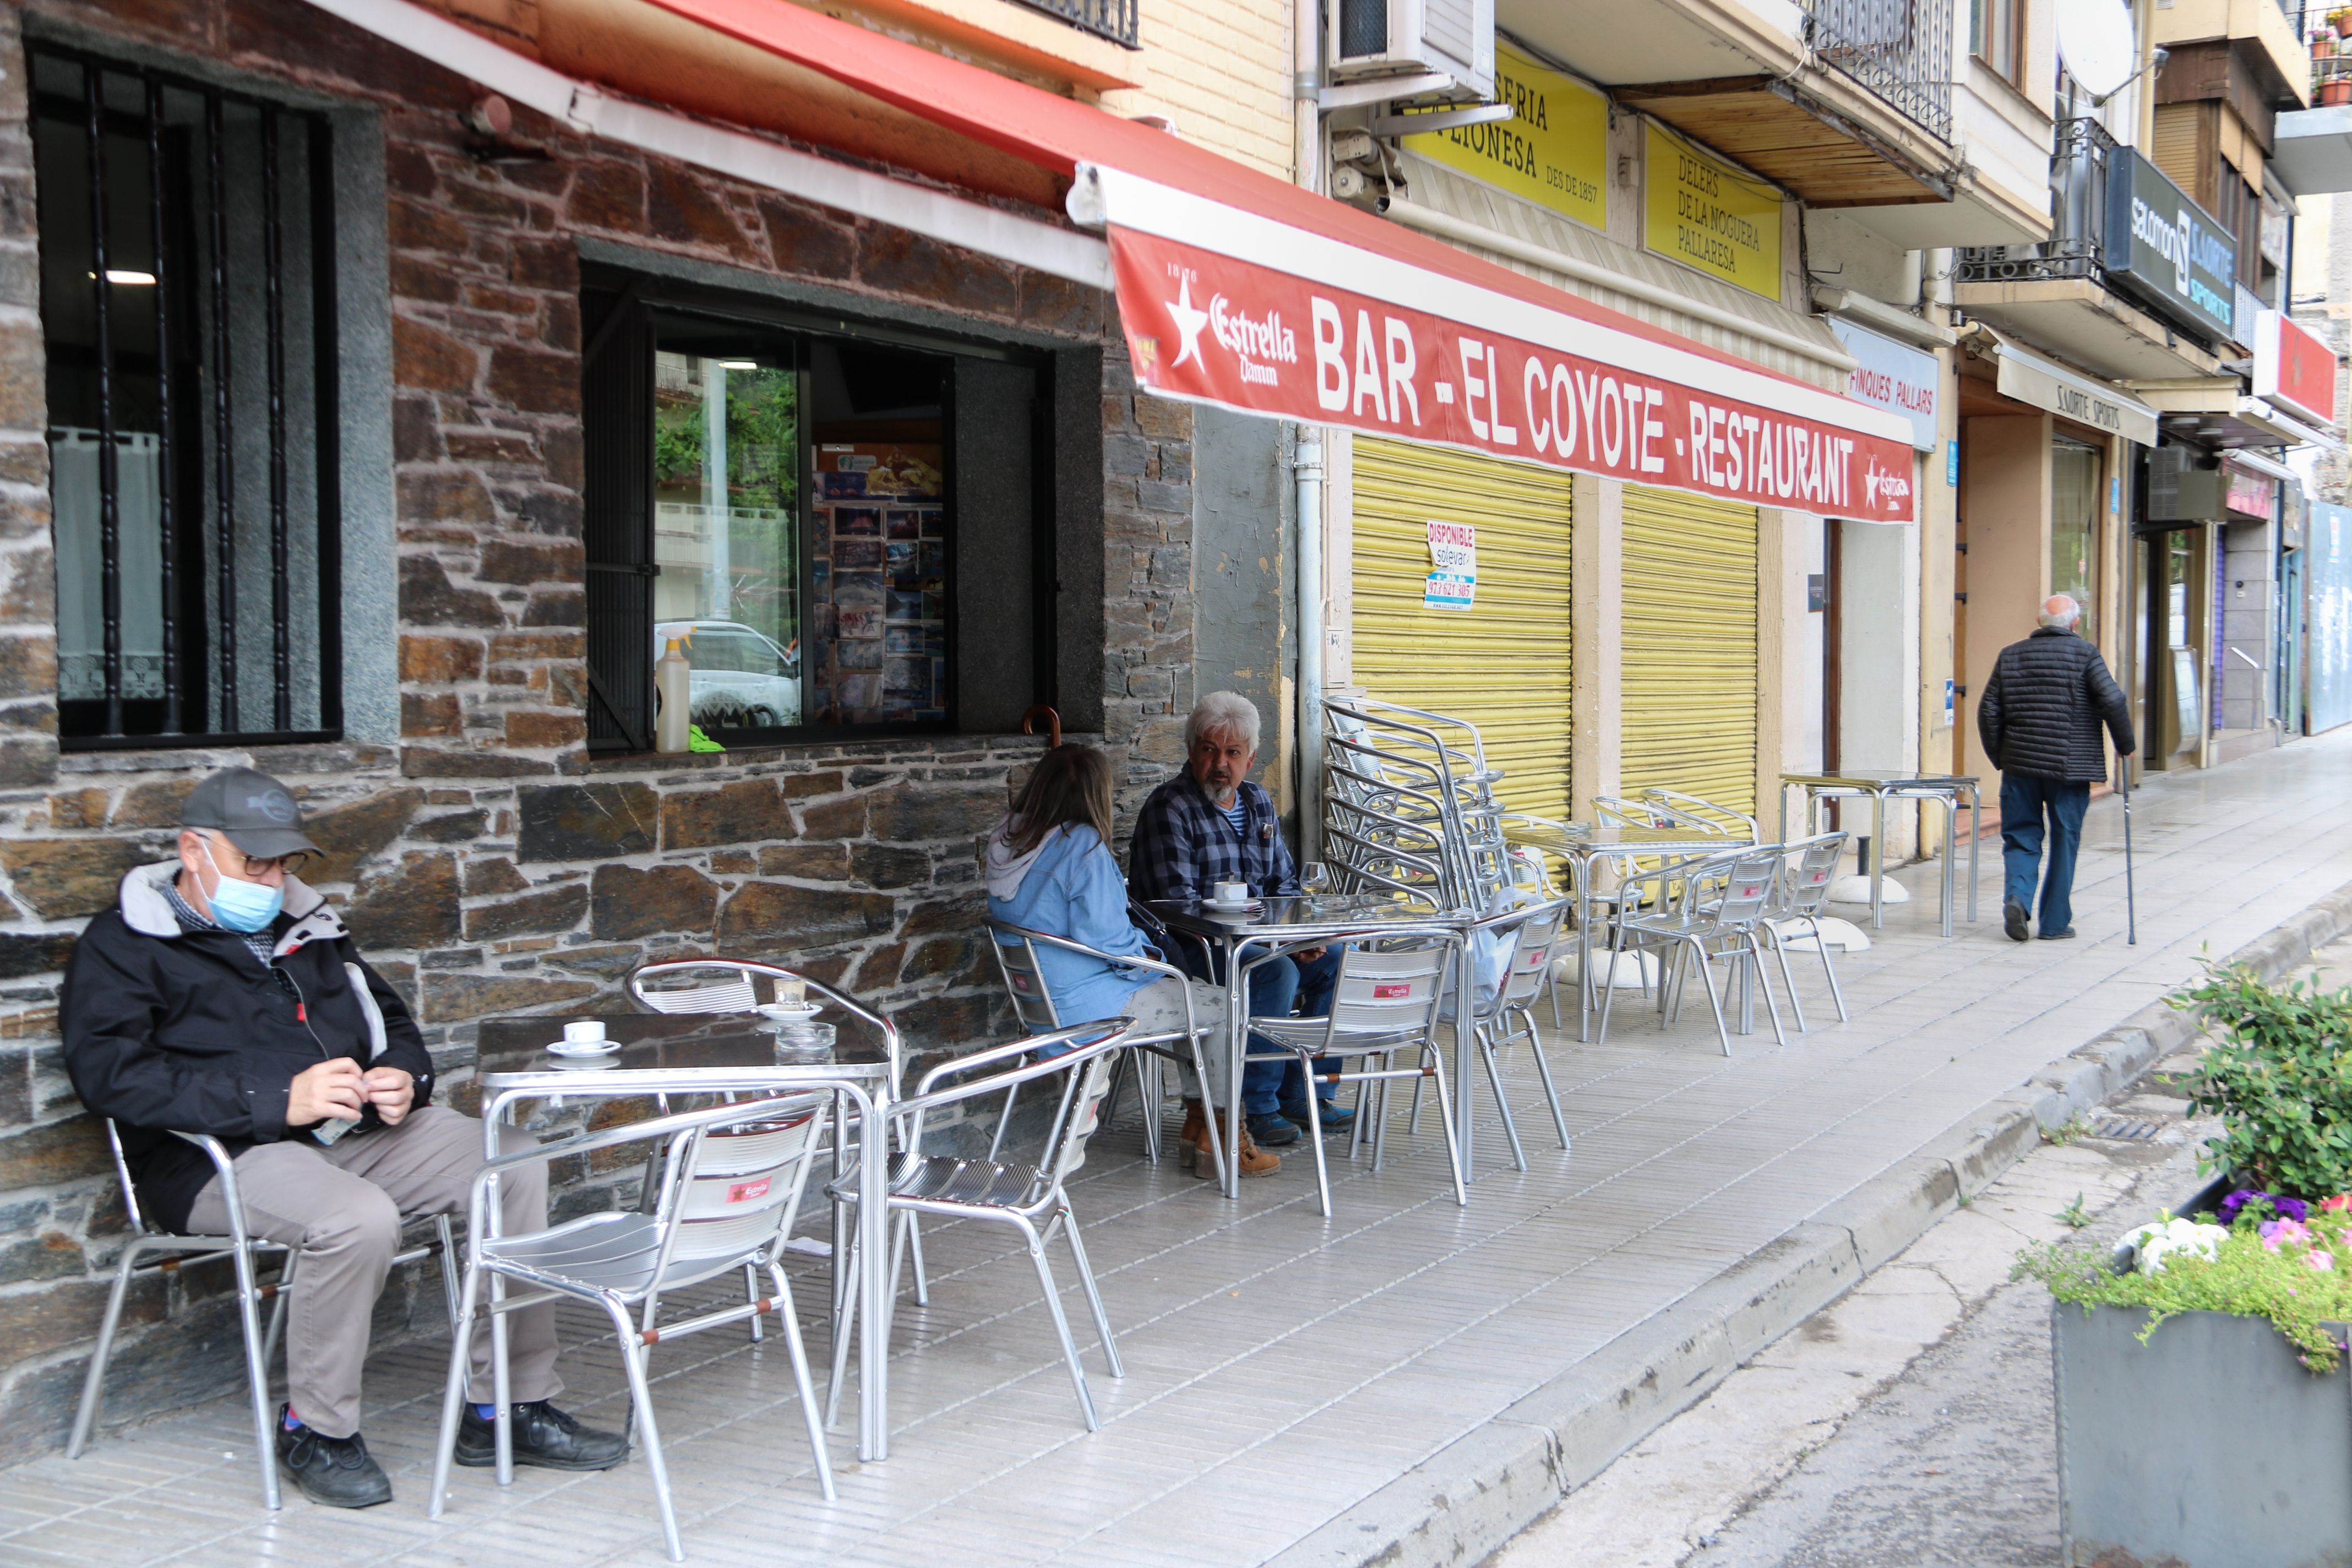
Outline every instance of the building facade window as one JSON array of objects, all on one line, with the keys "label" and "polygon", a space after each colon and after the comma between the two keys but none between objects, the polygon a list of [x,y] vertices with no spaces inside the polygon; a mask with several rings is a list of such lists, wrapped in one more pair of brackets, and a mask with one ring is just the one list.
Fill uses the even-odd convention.
[{"label": "building facade window", "polygon": [[874,326],[592,268],[584,280],[587,548],[591,748],[644,750],[655,726],[654,663],[673,639],[689,661],[692,721],[723,745],[831,736],[999,727],[1055,690],[1052,353]]},{"label": "building facade window", "polygon": [[59,727],[67,749],[332,739],[340,735],[340,510],[337,395],[331,127],[325,116],[37,42],[28,47],[41,243],[41,287],[57,561]]},{"label": "building facade window", "polygon": [[2082,611],[2078,629],[2085,638],[2097,641],[2099,623],[2098,573],[2103,484],[2101,450],[2092,445],[2062,436],[2053,437],[2049,592],[2071,595]]},{"label": "building facade window", "polygon": [[1970,54],[2013,87],[2022,87],[2026,0],[1970,0]]}]

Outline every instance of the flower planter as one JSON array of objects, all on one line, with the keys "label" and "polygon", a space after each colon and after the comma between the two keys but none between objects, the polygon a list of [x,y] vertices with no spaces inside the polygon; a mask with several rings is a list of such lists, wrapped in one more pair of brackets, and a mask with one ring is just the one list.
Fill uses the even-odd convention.
[{"label": "flower planter", "polygon": [[[2304,1367],[2295,1346],[2265,1319],[2200,1310],[2169,1318],[2142,1344],[2146,1309],[2052,1303],[2063,1562],[2071,1568],[2146,1563],[2172,1568],[2342,1568],[2352,1563],[2352,1357],[2324,1376]],[[2180,1208],[2185,1215],[2206,1211],[2238,1183],[2223,1177]],[[2134,1266],[2128,1245],[2116,1252],[2117,1268]]]},{"label": "flower planter", "polygon": [[2352,78],[2335,76],[2325,80],[2319,85],[2318,101],[2322,106],[2352,103]]},{"label": "flower planter", "polygon": [[2132,1563],[2179,1568],[2318,1568],[2352,1563],[2352,1382],[2344,1369],[2317,1377],[2299,1364],[2294,1348],[2264,1320],[2203,1311],[2168,1319],[2143,1346],[2137,1337],[2147,1318],[2142,1310],[2053,1304],[2053,1339],[2063,1563],[2074,1568]]}]

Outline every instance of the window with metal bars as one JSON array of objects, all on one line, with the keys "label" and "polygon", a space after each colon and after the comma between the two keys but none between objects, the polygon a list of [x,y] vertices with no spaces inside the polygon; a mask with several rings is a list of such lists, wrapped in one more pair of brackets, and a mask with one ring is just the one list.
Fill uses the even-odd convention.
[{"label": "window with metal bars", "polygon": [[57,564],[60,739],[68,749],[333,739],[340,735],[340,512],[331,126],[324,115],[44,43],[29,45]]}]

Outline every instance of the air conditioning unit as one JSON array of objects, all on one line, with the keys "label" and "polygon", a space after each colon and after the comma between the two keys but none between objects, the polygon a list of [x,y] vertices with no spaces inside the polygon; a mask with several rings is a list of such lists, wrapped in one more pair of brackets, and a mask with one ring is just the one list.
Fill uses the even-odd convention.
[{"label": "air conditioning unit", "polygon": [[1329,0],[1329,78],[1334,83],[1436,73],[1449,77],[1479,100],[1491,98],[1494,86],[1494,0]]},{"label": "air conditioning unit", "polygon": [[2150,521],[2188,521],[2218,519],[2223,515],[2223,477],[2218,468],[2197,468],[2198,455],[2185,447],[2159,447],[2150,453],[2147,517]]}]

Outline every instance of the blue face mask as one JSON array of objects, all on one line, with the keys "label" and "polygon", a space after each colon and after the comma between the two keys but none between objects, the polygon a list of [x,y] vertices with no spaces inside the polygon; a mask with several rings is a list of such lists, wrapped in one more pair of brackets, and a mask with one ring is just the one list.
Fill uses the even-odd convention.
[{"label": "blue face mask", "polygon": [[204,841],[206,858],[212,862],[216,874],[216,887],[207,894],[213,918],[218,924],[231,931],[248,933],[262,931],[271,924],[283,908],[284,889],[234,878],[220,869],[207,839]]}]

